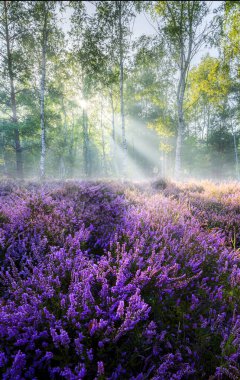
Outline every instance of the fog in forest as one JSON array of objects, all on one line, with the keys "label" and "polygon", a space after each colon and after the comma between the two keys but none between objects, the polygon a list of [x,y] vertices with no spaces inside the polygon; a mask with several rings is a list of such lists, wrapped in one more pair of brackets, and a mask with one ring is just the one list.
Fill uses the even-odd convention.
[{"label": "fog in forest", "polygon": [[0,60],[0,178],[53,180],[78,179],[122,179],[143,180],[161,177],[182,180],[190,179],[239,180],[239,172],[240,112],[239,41],[240,8],[238,2],[218,2],[98,1],[69,2],[47,1],[0,1],[0,38],[1,49]]}]

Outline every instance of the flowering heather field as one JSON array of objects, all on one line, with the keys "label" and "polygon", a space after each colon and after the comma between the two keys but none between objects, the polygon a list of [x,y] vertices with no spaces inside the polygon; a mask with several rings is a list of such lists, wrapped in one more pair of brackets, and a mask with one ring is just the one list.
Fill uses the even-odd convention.
[{"label": "flowering heather field", "polygon": [[215,185],[211,183],[191,184],[176,184],[159,181],[150,185],[105,183],[58,183],[41,186],[33,183],[23,187],[9,182],[0,185],[0,255],[1,263],[0,286],[0,371],[2,379],[112,379],[150,380],[167,379],[240,379],[240,185]]}]

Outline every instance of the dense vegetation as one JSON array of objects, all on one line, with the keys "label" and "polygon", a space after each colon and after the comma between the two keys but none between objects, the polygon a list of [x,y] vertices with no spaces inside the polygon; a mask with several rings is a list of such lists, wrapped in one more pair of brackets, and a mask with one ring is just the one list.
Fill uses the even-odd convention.
[{"label": "dense vegetation", "polygon": [[[240,380],[240,188],[239,183],[240,107],[240,1],[7,1],[0,1],[0,377],[4,380],[61,380],[218,380]],[[141,22],[141,33],[136,33],[135,24]]]},{"label": "dense vegetation", "polygon": [[237,184],[217,186],[210,183],[180,185],[158,181],[150,186],[146,184],[86,183],[57,183],[40,186],[34,182],[20,187],[13,183],[3,183],[1,187],[0,210],[1,289],[0,312],[0,372],[3,379],[161,379],[240,379],[240,343],[239,339],[240,319],[239,286],[240,272],[239,251],[240,243],[239,214],[240,188]]},{"label": "dense vegetation", "polygon": [[[154,171],[166,175],[222,178],[238,178],[239,130],[239,43],[240,7],[238,1],[207,2],[203,1],[77,1],[62,2],[54,1],[0,1],[0,8],[0,174],[6,176],[25,178],[30,177],[66,178],[110,177],[114,176],[143,177],[151,175]],[[135,20],[139,17],[144,17],[145,23],[152,25],[152,34],[144,34],[144,24],[142,30],[143,35],[138,37],[133,33]]]}]

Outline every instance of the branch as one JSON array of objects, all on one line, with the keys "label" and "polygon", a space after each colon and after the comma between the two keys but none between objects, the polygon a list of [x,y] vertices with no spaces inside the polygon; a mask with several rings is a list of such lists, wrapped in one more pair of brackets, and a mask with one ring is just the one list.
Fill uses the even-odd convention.
[{"label": "branch", "polygon": [[186,111],[199,101],[200,97],[200,94],[197,99],[191,104],[187,107],[183,109],[185,110],[183,111]]},{"label": "branch", "polygon": [[144,17],[145,17],[149,24],[149,26],[150,24],[157,33],[158,34],[159,34],[159,30],[157,30],[155,26],[150,22],[146,15],[145,11],[142,13],[144,13]]},{"label": "branch", "polygon": [[0,51],[0,56],[4,59],[7,57]]},{"label": "branch", "polygon": [[[166,3],[166,4],[169,12],[171,16],[172,20],[174,24],[175,30],[177,31],[178,29],[176,21],[173,13],[170,6],[169,5],[167,0]],[[177,33],[176,33],[179,38],[180,45],[182,43],[181,36],[181,34]]]}]

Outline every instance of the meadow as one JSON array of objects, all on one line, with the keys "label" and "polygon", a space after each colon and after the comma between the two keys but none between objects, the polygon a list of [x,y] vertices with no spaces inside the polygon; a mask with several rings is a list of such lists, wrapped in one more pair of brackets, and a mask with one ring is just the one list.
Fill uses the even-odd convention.
[{"label": "meadow", "polygon": [[236,183],[215,184],[211,182],[181,183],[158,180],[151,183],[82,182],[28,183],[23,185],[3,180],[0,185],[0,372],[2,379],[68,379],[72,380],[89,379],[173,380],[188,379],[199,380],[240,379],[240,186]]}]

